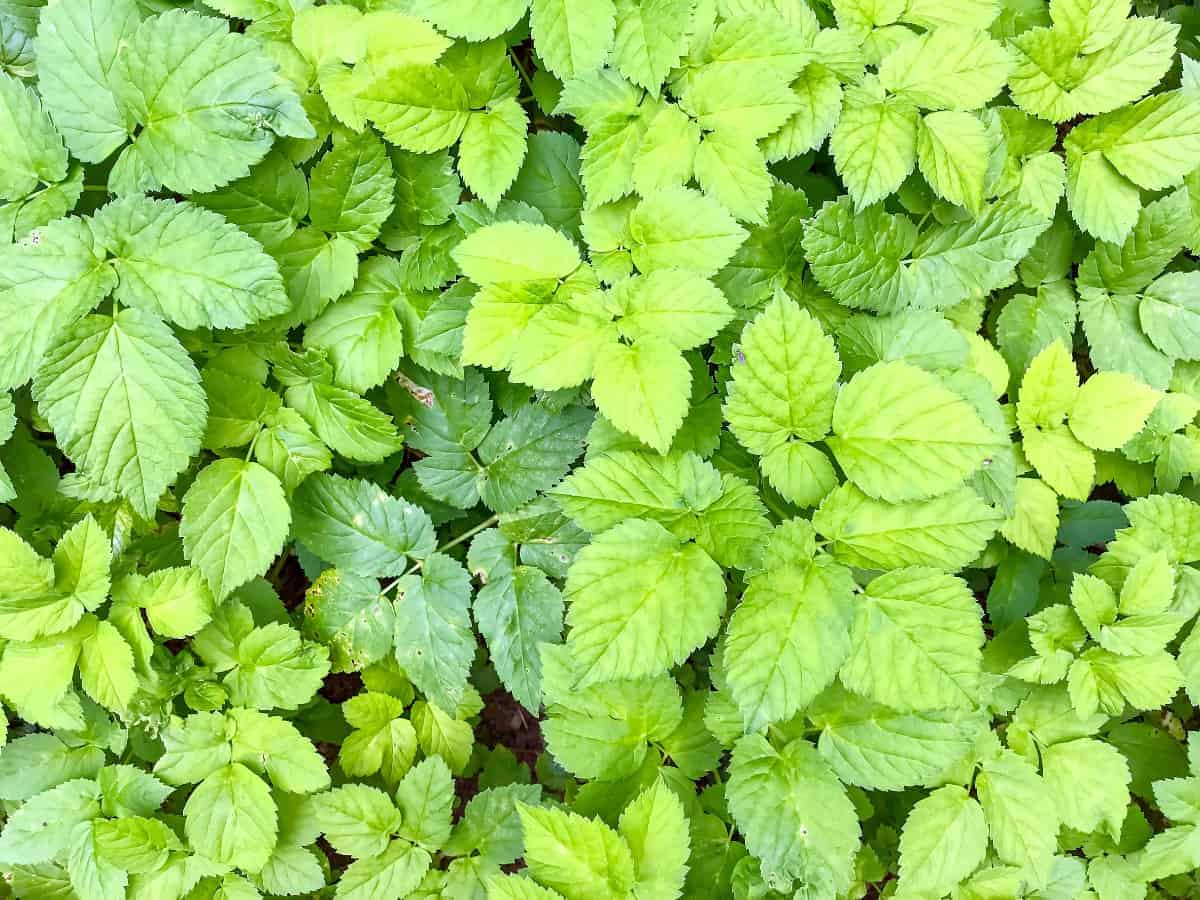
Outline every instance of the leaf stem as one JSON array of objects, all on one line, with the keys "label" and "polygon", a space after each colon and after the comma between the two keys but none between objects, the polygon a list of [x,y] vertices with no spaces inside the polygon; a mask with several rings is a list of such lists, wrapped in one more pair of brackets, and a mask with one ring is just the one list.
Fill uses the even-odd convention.
[{"label": "leaf stem", "polygon": [[533,84],[530,76],[525,67],[516,54],[514,47],[509,47],[508,51],[509,55],[518,71],[522,79],[530,91],[531,95],[535,94]]},{"label": "leaf stem", "polygon": [[[442,552],[450,549],[468,540],[472,537],[495,524],[499,521],[499,515],[492,516],[449,541],[438,546],[434,552]],[[411,566],[400,576],[392,580],[381,589],[381,594],[388,594],[407,576],[416,572],[420,567],[420,562],[416,562]]]}]

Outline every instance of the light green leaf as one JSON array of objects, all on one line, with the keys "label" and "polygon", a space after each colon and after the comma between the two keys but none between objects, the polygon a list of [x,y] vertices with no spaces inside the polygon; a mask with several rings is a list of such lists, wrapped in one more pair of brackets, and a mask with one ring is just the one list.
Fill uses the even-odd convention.
[{"label": "light green leaf", "polygon": [[1051,794],[1063,825],[1081,832],[1091,832],[1102,826],[1112,835],[1119,835],[1130,800],[1128,789],[1130,776],[1128,763],[1118,749],[1102,741],[1091,738],[1081,738],[1046,747],[1041,752],[1043,778]]},{"label": "light green leaf", "polygon": [[976,213],[982,206],[989,150],[985,128],[979,118],[969,113],[954,111],[941,111],[927,114],[922,118],[918,133],[917,154],[920,170],[936,193],[949,202],[963,206]]},{"label": "light green leaf", "polygon": [[1084,444],[1098,450],[1116,450],[1140,431],[1162,395],[1128,374],[1116,372],[1101,372],[1094,375],[1083,384],[1075,397],[1069,416],[1070,429]]},{"label": "light green leaf", "polygon": [[690,850],[689,820],[679,799],[662,780],[657,780],[626,807],[620,818],[618,831],[631,848],[635,875],[633,895],[644,900],[670,900],[680,895],[688,868],[687,863]]},{"label": "light green leaf", "polygon": [[900,841],[900,894],[928,895],[944,895],[974,871],[984,859],[988,840],[987,822],[980,806],[964,789],[956,785],[947,785],[936,790],[915,805],[905,822]]},{"label": "light green leaf", "polygon": [[5,170],[0,176],[0,197],[6,200],[18,200],[33,192],[39,182],[50,184],[63,180],[67,174],[67,154],[63,142],[37,96],[31,89],[8,73],[0,73],[0,128],[2,152],[6,160]]},{"label": "light green leaf", "polygon": [[750,735],[739,740],[734,749],[726,791],[730,812],[751,854],[758,858],[767,878],[829,884],[835,890],[847,890],[853,876],[853,859],[859,845],[860,833],[857,814],[843,787],[811,744],[801,739],[792,741],[778,751],[761,735]]},{"label": "light green leaf", "polygon": [[239,229],[211,211],[188,204],[135,196],[112,203],[96,215],[95,224],[99,237],[113,257],[111,264],[119,279],[113,295],[119,303],[148,311],[184,328],[238,328],[288,311],[290,306],[276,262]]},{"label": "light green leaf", "polygon": [[659,337],[642,337],[630,345],[616,343],[605,346],[597,356],[592,394],[598,409],[618,428],[631,434],[661,453],[666,453],[688,410],[691,387],[691,375],[686,361],[674,346]]},{"label": "light green leaf", "polygon": [[567,278],[580,264],[579,253],[574,244],[562,234],[549,226],[512,221],[501,221],[471,232],[453,251],[454,258],[467,277],[479,284],[553,281]]},{"label": "light green leaf", "polygon": [[830,541],[834,557],[844,564],[869,569],[892,569],[916,565],[955,571],[971,563],[982,550],[1003,520],[1002,514],[987,504],[971,489],[962,487],[931,500],[893,505],[869,497],[852,484],[846,484],[829,493],[813,517],[813,526]]},{"label": "light green leaf", "polygon": [[[823,556],[811,560],[797,555],[753,578],[731,618],[725,638],[723,661],[728,687],[750,731],[787,719],[808,705],[833,679],[851,649],[849,628],[852,614],[853,583],[849,571]],[[796,519],[781,529],[804,530]]]},{"label": "light green leaf", "polygon": [[637,881],[631,848],[622,837],[599,820],[585,818],[577,814],[556,809],[533,807],[521,804],[519,808],[525,845],[525,862],[530,872],[540,883],[556,890],[567,900],[589,900],[596,897],[627,897]]},{"label": "light green leaf", "polygon": [[512,184],[518,173],[525,155],[528,123],[525,111],[514,98],[505,98],[483,111],[472,112],[463,132],[459,152],[459,170],[466,184],[490,209],[494,209],[502,196]]},{"label": "light green leaf", "polygon": [[675,67],[684,51],[692,9],[691,0],[617,0],[615,7],[616,12],[615,45],[612,52],[612,64],[631,81],[655,93],[671,69]]},{"label": "light green leaf", "polygon": [[[977,704],[982,648],[984,641],[980,608],[968,586],[957,577],[929,569],[905,568],[880,576],[869,583],[864,593],[856,600],[850,652],[841,670],[841,681],[849,688],[897,710],[971,709]],[[903,685],[893,675],[897,670],[907,673]]]},{"label": "light green leaf", "polygon": [[199,449],[207,410],[199,376],[188,354],[166,325],[149,313],[125,308],[114,317],[91,316],[80,321],[47,358],[34,383],[34,396],[88,489],[105,498],[125,496],[140,515],[152,519],[162,493]]},{"label": "light green leaf", "polygon": [[826,442],[848,478],[868,495],[892,502],[926,499],[954,489],[1004,442],[986,426],[969,403],[944,386],[938,377],[905,362],[879,363],[855,375],[838,394],[832,422],[833,434]]},{"label": "light green leaf", "polygon": [[270,471],[257,463],[230,458],[213,462],[202,470],[185,495],[180,530],[186,556],[203,574],[217,600],[222,600],[233,590],[266,570],[282,548],[288,534],[291,515],[282,485]]},{"label": "light green leaf", "polygon": [[631,248],[634,263],[643,273],[663,268],[683,268],[708,277],[712,275],[729,261],[746,236],[746,232],[718,202],[693,189],[685,188],[665,188],[642,200],[630,215],[629,232],[633,242]]},{"label": "light green leaf", "polygon": [[696,178],[704,191],[717,199],[739,219],[759,224],[765,223],[767,210],[771,196],[773,180],[767,169],[765,157],[754,141],[747,136],[734,132],[720,131],[708,134],[696,152],[695,169]]},{"label": "light green leaf", "polygon": [[1003,45],[982,31],[951,26],[933,29],[914,39],[902,43],[879,64],[879,81],[888,92],[907,102],[930,109],[972,110],[983,106],[1003,88],[1009,72],[1010,59]]},{"label": "light green leaf", "polygon": [[338,852],[360,858],[376,857],[387,849],[392,834],[398,831],[402,823],[401,814],[386,793],[377,788],[357,783],[349,783],[317,796],[313,802],[315,816],[328,841]]},{"label": "light green leaf", "polygon": [[37,230],[20,243],[0,245],[0,387],[9,388],[22,385],[35,373],[46,351],[63,340],[65,331],[100,302],[116,286],[116,276],[87,220],[72,218],[59,220]]},{"label": "light green leaf", "polygon": [[452,812],[455,800],[452,776],[445,762],[437,755],[424,760],[405,775],[396,792],[396,801],[402,815],[403,823],[399,832],[400,836],[433,852],[441,848],[450,837]]},{"label": "light green leaf", "polygon": [[82,642],[79,663],[81,684],[89,696],[108,709],[123,711],[127,708],[137,689],[137,681],[132,650],[115,626],[108,622],[102,621],[96,624],[95,631]]},{"label": "light green leaf", "polygon": [[1048,880],[1057,843],[1056,838],[1059,826],[1059,811],[1048,787],[1031,764],[1009,749],[992,759],[984,761],[976,781],[976,790],[985,814],[992,843],[1001,861],[1021,868],[1035,884],[1043,884]]},{"label": "light green leaf", "polygon": [[392,842],[382,854],[358,860],[347,867],[339,880],[334,896],[340,900],[402,900],[417,888],[431,864],[431,858],[427,852],[404,841],[397,840]]},{"label": "light green leaf", "polygon": [[856,208],[860,210],[896,191],[915,166],[917,159],[918,112],[915,106],[900,97],[886,97],[876,80],[863,85],[846,88],[841,115],[830,137],[830,147],[837,169]]},{"label": "light green leaf", "polygon": [[[118,164],[138,166],[157,183],[180,193],[209,191],[249,174],[250,167],[264,158],[277,134],[301,138],[315,135],[292,87],[269,61],[255,39],[229,31],[224,21],[182,10],[171,10],[144,20],[132,35],[124,34],[108,77],[128,118],[140,124],[131,148],[124,151]],[[223,77],[215,81],[210,73],[220,70]]]},{"label": "light green leaf", "polygon": [[655,675],[684,661],[690,653],[715,634],[725,607],[725,587],[720,568],[696,544],[683,544],[658,523],[633,518],[598,536],[578,554],[568,574],[564,597],[568,603],[568,647],[581,668],[579,684],[586,685],[613,679]]},{"label": "light green leaf", "polygon": [[358,96],[358,107],[379,129],[386,140],[399,147],[418,153],[429,153],[451,146],[461,135],[469,117],[468,97],[462,83],[451,71],[441,65],[407,63],[389,69],[371,82]]},{"label": "light green leaf", "polygon": [[[1015,102],[1030,113],[1059,123],[1079,115],[1105,113],[1135,101],[1156,85],[1169,68],[1174,54],[1178,26],[1155,17],[1136,17],[1124,21],[1112,40],[1096,52],[1082,57],[1075,54],[1077,45],[1054,28],[1036,27],[1023,32],[1009,43],[1015,60],[1009,78],[1009,88]],[[1060,80],[1068,70],[1071,77],[1064,82]]]},{"label": "light green leaf", "polygon": [[82,0],[76,3],[58,3],[43,12],[36,43],[39,66],[39,89],[47,108],[73,155],[86,162],[100,163],[125,142],[132,126],[125,109],[113,92],[115,78],[114,67],[121,48],[133,37],[142,16],[136,0]]},{"label": "light green leaf", "polygon": [[743,331],[724,410],[732,431],[741,443],[754,452],[764,456],[794,440],[813,441],[822,439],[828,432],[833,413],[836,385],[841,366],[833,341],[823,333],[819,322],[790,298],[776,298]]},{"label": "light green leaf", "polygon": [[1200,279],[1195,272],[1165,274],[1147,287],[1138,308],[1138,320],[1145,334],[1156,348],[1168,356],[1193,359],[1200,355],[1195,342],[1200,336],[1200,304],[1195,293],[1200,286]]},{"label": "light green leaf", "polygon": [[549,70],[561,80],[588,74],[599,67],[609,54],[614,40],[616,11],[612,0],[531,0],[530,25],[536,43]]},{"label": "light green leaf", "polygon": [[950,767],[968,755],[985,725],[984,717],[974,712],[956,713],[951,711],[901,712],[860,698],[835,685],[809,708],[808,715],[821,730],[818,746],[822,756],[844,782],[875,790],[898,790],[915,785],[936,783]]},{"label": "light green leaf", "polygon": [[733,312],[722,292],[706,279],[686,270],[659,269],[647,275],[635,277],[623,283],[620,295],[621,311],[618,328],[622,335],[632,341],[645,337],[661,337],[684,351],[700,345],[711,338],[733,318]]},{"label": "light green leaf", "polygon": [[217,770],[203,780],[192,793],[184,807],[185,831],[189,843],[200,853],[216,862],[238,867],[248,872],[256,872],[265,865],[275,845],[278,828],[277,807],[266,784],[243,765],[234,763]]}]

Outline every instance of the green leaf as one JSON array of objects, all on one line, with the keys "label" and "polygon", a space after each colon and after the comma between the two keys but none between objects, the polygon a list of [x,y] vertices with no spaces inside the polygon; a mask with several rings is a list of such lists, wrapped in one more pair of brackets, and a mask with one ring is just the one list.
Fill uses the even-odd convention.
[{"label": "green leaf", "polygon": [[905,822],[900,841],[900,891],[918,894],[945,894],[974,871],[983,861],[987,847],[988,831],[984,814],[978,803],[962,788],[956,785],[946,785],[934,791],[915,805]]},{"label": "green leaf", "polygon": [[99,786],[94,780],[76,779],[62,783],[29,799],[9,817],[0,836],[0,860],[9,865],[16,863],[28,865],[51,861],[70,846],[76,826],[100,816]]},{"label": "green leaf", "polygon": [[571,274],[580,264],[578,251],[572,242],[550,226],[503,220],[471,232],[453,251],[454,258],[467,277],[479,284],[552,281],[564,278]]},{"label": "green leaf", "polygon": [[836,890],[846,890],[853,877],[853,858],[859,845],[859,827],[855,810],[843,787],[809,742],[795,739],[777,751],[763,736],[749,735],[735,745],[726,791],[730,812],[750,851],[759,860],[766,877],[787,883],[795,879],[808,883],[826,883]]},{"label": "green leaf", "polygon": [[970,752],[984,725],[984,719],[976,713],[957,713],[949,711],[902,712],[864,700],[834,685],[809,708],[808,715],[821,730],[817,749],[843,781],[873,790],[899,790],[913,785],[934,783],[953,765],[959,762]]},{"label": "green leaf", "polygon": [[614,40],[616,11],[612,0],[531,0],[530,25],[536,43],[541,49],[545,63],[551,72],[562,80],[584,75],[598,68],[609,54]]},{"label": "green leaf", "polygon": [[1003,519],[1000,513],[985,503],[970,488],[962,487],[930,500],[900,504],[891,504],[871,498],[851,484],[846,484],[829,493],[813,517],[813,526],[830,541],[834,557],[844,564],[869,569],[892,569],[916,565],[955,571],[971,563],[982,550]]},{"label": "green leaf", "polygon": [[133,651],[116,627],[108,622],[102,621],[96,624],[95,631],[82,641],[79,662],[80,678],[83,688],[96,702],[109,709],[120,711],[127,709],[137,689],[137,677],[135,672]]},{"label": "green leaf", "polygon": [[691,9],[690,0],[616,0],[616,16],[615,45],[612,51],[612,64],[632,82],[653,92],[657,90],[671,69],[675,67],[684,52]]},{"label": "green leaf", "polygon": [[[822,555],[814,558],[780,548],[789,554],[767,571],[750,579],[747,589],[730,620],[723,650],[724,669],[730,692],[750,730],[787,719],[805,707],[832,682],[851,649],[849,628],[852,614],[853,583],[849,571]],[[812,540],[811,530],[793,519],[777,531],[770,548],[794,535],[799,540]]]},{"label": "green leaf", "polygon": [[358,860],[347,867],[338,882],[338,886],[334,896],[346,900],[401,900],[409,895],[420,883],[431,863],[431,859],[428,853],[403,841],[393,841],[381,855]]},{"label": "green leaf", "polygon": [[417,687],[444,710],[455,710],[466,688],[471,663],[475,653],[476,643],[470,620],[470,583],[468,574],[458,562],[441,554],[433,553],[424,560],[421,575],[406,575],[398,585],[399,602],[396,611],[394,651],[401,667]]},{"label": "green leaf", "polygon": [[830,150],[834,157],[838,171],[857,209],[863,209],[897,190],[916,164],[917,154],[918,113],[915,106],[900,97],[887,97],[877,81],[871,80],[860,86],[852,86],[845,91],[842,113],[830,137]]},{"label": "green leaf", "polygon": [[1012,751],[1006,750],[993,759],[984,761],[976,781],[976,790],[986,817],[992,844],[1001,861],[1022,869],[1034,883],[1044,884],[1049,878],[1059,825],[1059,812],[1052,795],[1032,765]]},{"label": "green leaf", "polygon": [[982,206],[989,150],[985,127],[977,117],[969,113],[954,111],[940,111],[925,115],[921,120],[917,140],[917,156],[920,170],[936,193],[948,202],[963,206],[974,212],[979,212]]},{"label": "green leaf", "polygon": [[3,154],[7,161],[5,171],[0,177],[0,197],[6,200],[17,200],[33,192],[40,181],[49,184],[63,180],[67,174],[67,154],[62,140],[35,93],[6,72],[0,75],[0,128],[5,135],[2,139]]},{"label": "green leaf", "polygon": [[183,809],[186,836],[190,844],[200,853],[216,862],[238,867],[248,872],[256,872],[265,865],[275,845],[278,828],[277,807],[266,784],[247,768],[239,763],[233,763],[217,770],[205,778],[192,793]]},{"label": "green leaf", "polygon": [[294,233],[308,211],[308,183],[303,173],[282,153],[275,150],[251,169],[249,175],[213,192],[192,196],[192,202],[218,213],[266,247],[278,245]]},{"label": "green leaf", "polygon": [[295,538],[330,563],[360,574],[382,577],[403,575],[410,561],[427,557],[437,543],[432,522],[425,511],[404,500],[391,497],[369,481],[353,481],[337,475],[311,475],[296,491],[293,500]]},{"label": "green leaf", "polygon": [[199,449],[207,410],[199,376],[189,356],[167,326],[150,313],[124,308],[114,318],[90,316],[80,321],[48,355],[32,388],[41,412],[51,424],[65,452],[73,461],[86,488],[104,498],[124,496],[141,516],[152,519],[160,496]]},{"label": "green leaf", "polygon": [[631,434],[661,453],[666,453],[687,412],[691,386],[691,376],[686,362],[678,350],[665,340],[655,337],[643,337],[630,344],[608,344],[601,350],[596,361],[592,394],[598,408],[616,427]]},{"label": "green leaf", "polygon": [[332,667],[336,671],[357,671],[384,658],[392,648],[394,628],[394,610],[390,601],[381,594],[378,580],[334,568],[321,573],[305,594],[305,634],[329,647]]},{"label": "green leaf", "polygon": [[720,204],[699,191],[687,188],[665,188],[643,199],[629,216],[629,233],[632,239],[631,251],[635,265],[644,273],[663,268],[682,268],[709,277],[726,264],[746,237],[746,232]]},{"label": "green leaf", "polygon": [[740,353],[734,366],[724,413],[734,434],[745,447],[761,455],[766,455],[794,440],[815,441],[824,438],[828,432],[834,408],[835,390],[841,367],[833,341],[825,335],[819,323],[805,310],[789,298],[777,298],[741,332]]},{"label": "green leaf", "polygon": [[679,896],[684,884],[690,848],[689,823],[680,800],[663,781],[658,780],[628,805],[620,817],[619,832],[629,846],[632,853],[635,874],[634,895],[647,900],[665,900]]},{"label": "green leaf", "polygon": [[1079,389],[1070,411],[1069,422],[1072,432],[1086,445],[1098,450],[1116,450],[1140,431],[1162,395],[1125,373],[1102,372],[1094,375]]},{"label": "green leaf", "polygon": [[367,250],[392,212],[395,186],[391,164],[384,143],[368,129],[361,134],[343,137],[322,157],[312,171],[309,189],[309,218],[313,226],[327,233],[343,236],[361,250]]},{"label": "green leaf", "polygon": [[932,29],[919,37],[905,42],[885,57],[879,66],[879,81],[888,92],[907,102],[929,109],[971,110],[981,107],[1001,91],[1009,74],[1010,60],[1004,46],[983,32],[967,28],[947,26]]},{"label": "green leaf", "polygon": [[868,495],[892,502],[926,499],[954,489],[1000,447],[1001,439],[983,423],[970,404],[944,386],[936,376],[903,362],[880,363],[856,374],[838,394],[832,421],[833,436],[826,441],[847,477]]},{"label": "green leaf", "polygon": [[[312,137],[314,132],[293,89],[270,63],[254,39],[228,30],[224,22],[183,10],[171,10],[144,20],[132,35],[126,34],[108,76],[126,116],[140,125],[130,149],[120,156],[124,164],[142,167],[155,182],[180,193],[209,191],[242,177],[267,154],[276,134],[300,138]],[[219,81],[209,77],[217,69],[223,73]]]},{"label": "green leaf", "polygon": [[115,202],[104,208],[94,219],[98,235],[113,257],[111,263],[119,281],[113,294],[119,303],[145,310],[184,328],[238,328],[288,311],[290,306],[277,265],[253,240],[217,214],[192,205],[137,196]]},{"label": "green leaf", "polygon": [[541,705],[541,666],[539,646],[542,642],[556,643],[561,639],[563,620],[563,599],[560,592],[541,570],[528,566],[499,566],[486,573],[486,582],[476,595],[473,604],[473,615],[487,643],[492,662],[502,682],[516,700],[529,710],[537,710]]},{"label": "green leaf", "polygon": [[67,330],[101,301],[116,285],[116,277],[87,220],[72,218],[51,223],[19,243],[0,246],[0,360],[0,385],[5,389],[22,385],[34,374],[48,349],[62,342]]},{"label": "green leaf", "polygon": [[1151,96],[1131,106],[1096,118],[1073,130],[1070,136],[1071,145],[1102,152],[1107,161],[1124,177],[1145,190],[1160,190],[1177,185],[1200,161],[1200,99],[1180,90]]},{"label": "green leaf", "polygon": [[989,205],[974,219],[918,231],[911,219],[874,206],[856,214],[848,197],[825,205],[805,230],[804,247],[808,261],[819,283],[843,304],[887,314],[911,308],[944,308],[1011,283],[1013,270],[1048,226],[1048,220],[1032,209],[1004,203]]},{"label": "green leaf", "polygon": [[304,345],[325,349],[333,368],[335,382],[342,388],[361,393],[384,382],[395,369],[404,352],[404,330],[390,297],[382,293],[356,291],[331,305],[319,316],[307,325],[304,335]]},{"label": "green leaf", "polygon": [[469,117],[468,97],[462,83],[451,71],[441,65],[405,63],[388,69],[370,82],[357,98],[358,107],[378,128],[387,141],[403,149],[418,153],[430,153],[450,146],[461,136]]},{"label": "green leaf", "polygon": [[528,123],[525,111],[514,98],[505,98],[483,111],[472,112],[463,132],[459,152],[459,170],[467,186],[491,209],[495,209],[501,197],[513,183],[519,171],[526,152],[526,139]]},{"label": "green leaf", "polygon": [[658,523],[633,518],[595,537],[577,556],[569,571],[564,596],[568,603],[568,648],[581,667],[580,684],[586,685],[616,678],[633,678],[657,674],[684,661],[690,653],[715,634],[725,607],[725,587],[720,568],[696,544],[683,544]]},{"label": "green leaf", "polygon": [[[891,572],[872,580],[855,604],[855,616],[850,639],[852,648],[840,673],[845,686],[898,710],[971,709],[976,703],[981,667],[980,650],[984,643],[980,608],[967,585],[959,578],[929,569],[907,568]],[[903,688],[891,673],[904,670],[906,677]]]},{"label": "green leaf", "polygon": [[537,881],[557,891],[567,900],[582,900],[593,897],[625,897],[633,889],[636,879],[633,855],[629,846],[621,836],[600,821],[557,809],[533,807],[522,804],[518,807],[524,836],[526,865]]},{"label": "green leaf", "polygon": [[376,857],[388,848],[390,836],[401,828],[402,818],[400,812],[385,793],[377,788],[357,783],[349,783],[317,796],[314,800],[314,814],[328,841],[338,852],[360,858]]},{"label": "green leaf", "polygon": [[366,462],[378,462],[400,449],[403,443],[392,418],[361,396],[351,391],[324,383],[309,382],[288,387],[284,395],[285,402],[299,413],[305,421],[329,448],[350,459]]},{"label": "green leaf", "polygon": [[72,154],[85,162],[100,163],[126,141],[131,126],[127,112],[113,91],[116,80],[115,63],[122,46],[132,39],[142,16],[135,0],[83,0],[78,3],[57,4],[45,10],[38,32],[39,88],[46,106]]},{"label": "green leaf", "polygon": [[1194,273],[1170,273],[1157,279],[1146,288],[1138,308],[1138,319],[1143,331],[1155,348],[1168,356],[1192,360],[1197,354],[1193,340],[1200,332],[1200,304],[1196,303],[1195,294],[1199,282]]},{"label": "green leaf", "polygon": [[257,463],[231,459],[214,461],[202,470],[184,497],[180,529],[186,556],[203,574],[218,601],[252,578],[263,573],[281,550],[288,534],[291,515],[282,485],[270,471]]}]

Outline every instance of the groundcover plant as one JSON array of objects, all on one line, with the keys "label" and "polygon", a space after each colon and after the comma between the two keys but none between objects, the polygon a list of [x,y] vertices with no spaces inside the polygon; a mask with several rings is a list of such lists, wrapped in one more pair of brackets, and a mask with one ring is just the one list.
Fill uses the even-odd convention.
[{"label": "groundcover plant", "polygon": [[27,898],[240,900],[274,896],[507,900],[842,898],[1109,900],[1200,896],[1200,270],[1200,12],[1187,2],[1096,0],[0,0],[0,744],[0,895]]}]

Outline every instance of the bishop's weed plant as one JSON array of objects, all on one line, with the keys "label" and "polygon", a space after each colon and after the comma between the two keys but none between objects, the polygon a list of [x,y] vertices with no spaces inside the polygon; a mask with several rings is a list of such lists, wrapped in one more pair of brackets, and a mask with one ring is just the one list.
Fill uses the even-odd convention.
[{"label": "bishop's weed plant", "polygon": [[0,741],[0,895],[33,900],[676,900],[1139,900],[1200,896],[1200,10],[1171,0],[18,0],[0,0]]}]

